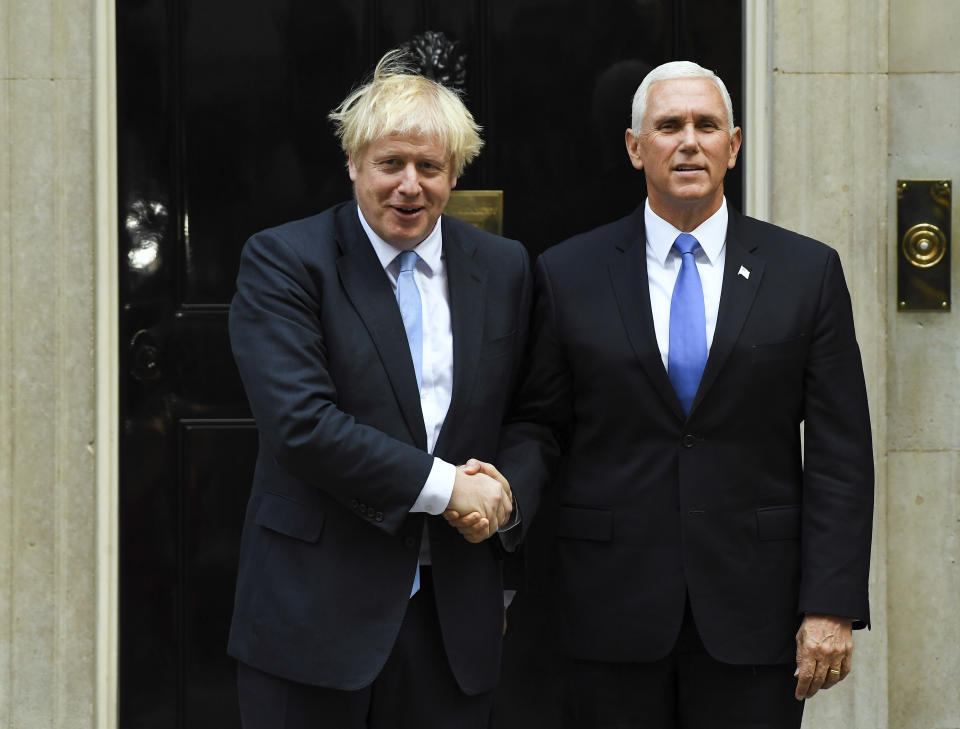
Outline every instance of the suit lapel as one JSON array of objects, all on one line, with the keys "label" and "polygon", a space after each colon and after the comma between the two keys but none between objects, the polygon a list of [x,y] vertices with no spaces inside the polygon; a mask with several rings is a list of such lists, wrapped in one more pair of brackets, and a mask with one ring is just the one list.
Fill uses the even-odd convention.
[{"label": "suit lapel", "polygon": [[629,234],[621,241],[615,242],[616,253],[609,266],[609,272],[622,319],[626,329],[628,338],[647,375],[667,405],[681,420],[686,418],[663,364],[661,354],[657,343],[647,280],[645,228],[643,222],[644,209],[641,205],[635,212]]},{"label": "suit lapel", "polygon": [[691,415],[713,385],[732,351],[756,296],[764,272],[764,261],[753,254],[759,242],[744,240],[740,234],[742,215],[728,206],[729,214],[724,271],[716,329],[703,375],[691,409]]},{"label": "suit lapel", "polygon": [[443,453],[452,432],[458,432],[457,423],[472,391],[477,374],[484,333],[484,326],[486,269],[474,259],[476,244],[457,231],[445,215],[441,219],[443,244],[448,285],[453,341],[453,377],[451,402],[434,450],[438,454]]},{"label": "suit lapel", "polygon": [[426,449],[426,434],[412,359],[399,309],[389,281],[358,219],[355,205],[347,204],[338,211],[336,222],[336,238],[343,254],[337,261],[339,276],[345,292],[364,324],[377,349],[414,442],[419,448]]}]

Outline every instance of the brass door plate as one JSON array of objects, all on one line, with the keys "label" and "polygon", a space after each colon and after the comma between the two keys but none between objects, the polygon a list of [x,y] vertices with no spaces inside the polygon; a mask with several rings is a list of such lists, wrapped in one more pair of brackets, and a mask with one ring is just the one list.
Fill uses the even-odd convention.
[{"label": "brass door plate", "polygon": [[899,311],[928,310],[949,311],[951,303],[950,290],[951,180],[897,180],[897,263],[898,279],[897,298]]},{"label": "brass door plate", "polygon": [[503,190],[453,190],[444,213],[497,235],[502,235],[503,227]]}]

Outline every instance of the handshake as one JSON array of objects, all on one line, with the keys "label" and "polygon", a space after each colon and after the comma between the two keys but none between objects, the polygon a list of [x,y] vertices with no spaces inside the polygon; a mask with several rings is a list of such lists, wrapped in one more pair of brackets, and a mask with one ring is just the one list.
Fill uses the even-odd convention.
[{"label": "handshake", "polygon": [[458,467],[451,497],[443,516],[468,542],[479,543],[492,536],[507,523],[513,510],[513,496],[508,482],[493,465],[471,458],[466,465]]}]

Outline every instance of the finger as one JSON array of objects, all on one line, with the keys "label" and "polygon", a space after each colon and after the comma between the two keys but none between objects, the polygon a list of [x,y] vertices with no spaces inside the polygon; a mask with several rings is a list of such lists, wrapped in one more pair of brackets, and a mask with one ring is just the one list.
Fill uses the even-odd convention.
[{"label": "finger", "polygon": [[504,489],[502,501],[503,501],[507,516],[509,516],[513,512],[514,504],[512,496],[508,489]]},{"label": "finger", "polygon": [[489,526],[489,522],[486,518],[482,518],[478,524],[471,528],[458,529],[463,538],[470,543],[479,543],[484,541],[488,538]]},{"label": "finger", "polygon": [[464,527],[469,528],[473,528],[483,517],[479,511],[474,511],[465,515],[453,523],[458,528]]},{"label": "finger", "polygon": [[804,657],[798,660],[798,666],[795,675],[797,678],[797,685],[794,697],[798,700],[802,700],[808,697],[809,688],[814,674],[814,664],[808,659]]},{"label": "finger", "polygon": [[497,529],[499,529],[499,525],[507,523],[506,522],[509,514],[506,510],[504,505],[502,501],[497,503],[496,513]]},{"label": "finger", "polygon": [[462,520],[456,525],[457,531],[464,535],[470,534],[485,535],[489,527],[489,519],[482,517],[477,512],[473,512],[469,517],[477,516],[468,522]]},{"label": "finger", "polygon": [[[818,650],[816,654],[818,659],[818,666],[817,677],[822,669],[824,673],[824,678],[821,688],[830,689],[845,677],[843,664],[848,658],[852,649],[852,640],[845,640],[841,630],[841,635],[832,635],[818,645]],[[846,671],[849,672],[849,665]]]},{"label": "finger", "polygon": [[470,458],[463,467],[464,472],[470,475],[474,475],[478,473],[482,470],[483,466],[482,462],[474,458]]},{"label": "finger", "polygon": [[848,676],[852,669],[852,645],[850,649],[844,656],[841,663],[840,668],[841,673],[838,680],[843,680]]},{"label": "finger", "polygon": [[497,474],[496,476],[493,476],[500,484],[504,492],[506,498],[512,503],[513,499],[513,494],[509,484],[506,480],[502,475]]},{"label": "finger", "polygon": [[829,665],[822,687],[825,690],[832,688],[835,685],[842,679],[842,670],[840,664],[836,665]]},{"label": "finger", "polygon": [[829,662],[821,661],[816,664],[813,677],[809,685],[806,698],[812,698],[823,686],[828,674]]},{"label": "finger", "polygon": [[513,495],[511,487],[507,479],[492,466],[491,467],[494,472],[493,478],[499,481],[509,501],[513,502]]},{"label": "finger", "polygon": [[505,490],[508,493],[512,493],[508,481],[493,464],[482,462],[482,469],[485,474],[497,480]]},{"label": "finger", "polygon": [[448,509],[443,512],[442,516],[445,520],[450,523],[454,523],[460,519],[460,515],[458,511],[452,509]]}]

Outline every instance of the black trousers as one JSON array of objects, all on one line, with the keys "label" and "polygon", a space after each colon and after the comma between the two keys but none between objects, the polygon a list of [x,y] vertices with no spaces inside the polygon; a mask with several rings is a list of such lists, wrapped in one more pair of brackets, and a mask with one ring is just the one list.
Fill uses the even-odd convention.
[{"label": "black trousers", "polygon": [[458,686],[450,668],[442,642],[435,604],[431,571],[427,568],[421,568],[421,589],[410,601],[397,641],[382,671],[371,685],[358,691],[344,691],[300,684],[265,673],[242,663],[238,665],[238,683],[240,710],[244,729],[488,729],[491,706],[491,692],[469,697]]},{"label": "black trousers", "polygon": [[795,665],[740,666],[721,663],[707,654],[688,604],[677,644],[668,656],[653,663],[609,663],[571,660],[567,667],[564,712],[564,729],[800,729],[803,704],[794,698],[796,680],[793,676]]}]

